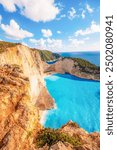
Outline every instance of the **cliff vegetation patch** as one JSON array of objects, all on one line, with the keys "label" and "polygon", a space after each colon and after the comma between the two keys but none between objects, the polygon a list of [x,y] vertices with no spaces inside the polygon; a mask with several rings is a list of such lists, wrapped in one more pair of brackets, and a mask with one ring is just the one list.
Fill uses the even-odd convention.
[{"label": "cliff vegetation patch", "polygon": [[0,41],[0,53],[1,53],[7,50],[7,48],[13,47],[19,44],[20,43],[13,43],[2,41]]},{"label": "cliff vegetation patch", "polygon": [[38,133],[36,140],[36,143],[37,147],[42,147],[47,144],[49,147],[55,144],[60,141],[64,143],[66,142],[76,147],[79,147],[81,144],[80,139],[77,137],[73,137],[65,133],[60,132],[58,129],[44,128],[46,129],[44,129],[39,132]]}]

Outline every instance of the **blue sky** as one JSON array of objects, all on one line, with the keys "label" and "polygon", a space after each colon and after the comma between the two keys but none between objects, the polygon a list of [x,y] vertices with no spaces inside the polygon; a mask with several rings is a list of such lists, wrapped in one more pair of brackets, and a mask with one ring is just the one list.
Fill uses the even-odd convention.
[{"label": "blue sky", "polygon": [[55,52],[59,52],[66,51],[64,52],[77,51],[99,51],[99,34],[100,8],[100,4],[99,0],[94,1],[88,0],[0,0],[0,40],[3,40],[13,42],[20,42],[31,47],[42,49],[47,49]]}]

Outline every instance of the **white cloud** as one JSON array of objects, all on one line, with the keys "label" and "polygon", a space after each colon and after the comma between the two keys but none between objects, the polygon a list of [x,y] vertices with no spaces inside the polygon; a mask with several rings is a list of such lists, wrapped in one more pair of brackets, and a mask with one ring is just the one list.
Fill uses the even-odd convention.
[{"label": "white cloud", "polygon": [[85,38],[83,39],[85,40],[89,40],[91,38],[87,37]]},{"label": "white cloud", "polygon": [[91,8],[89,4],[86,4],[86,8],[89,13],[93,13],[93,8]]},{"label": "white cloud", "polygon": [[17,6],[19,9],[21,14],[30,19],[37,22],[41,21],[46,22],[46,21],[50,21],[56,18],[56,17],[59,13],[60,11],[58,7],[54,5],[56,4],[55,3],[54,1],[56,0],[0,0],[0,4],[2,4],[5,9],[10,12],[14,12],[17,11]]},{"label": "white cloud", "polygon": [[76,31],[75,33],[75,37],[76,36],[82,35],[82,36],[95,33],[100,32],[100,28],[99,24],[96,24],[96,22],[92,21],[91,24],[92,25],[84,30],[81,29]]},{"label": "white cloud", "polygon": [[53,51],[60,51],[60,50],[62,47],[62,40],[60,39],[49,39],[51,38],[45,39],[42,38],[37,40],[35,39],[30,39],[29,41],[35,45],[33,46],[35,46],[40,49],[45,49]]},{"label": "white cloud", "polygon": [[0,23],[1,25],[2,18],[1,14],[0,17]]},{"label": "white cloud", "polygon": [[28,44],[24,42],[21,43],[21,44],[28,47]]},{"label": "white cloud", "polygon": [[62,51],[67,52],[71,52],[86,51],[99,51],[99,45],[100,47],[99,40],[98,38],[95,42],[95,39],[90,39],[89,37],[85,37],[81,39],[80,37],[80,39],[73,37],[72,37],[68,39],[67,44],[66,44],[62,46]]},{"label": "white cloud", "polygon": [[11,19],[13,20],[10,20],[10,24],[9,25],[1,24],[1,28],[5,33],[6,37],[12,39],[17,40],[21,40],[28,37],[33,37],[33,34],[27,31],[22,29],[15,20]]},{"label": "white cloud", "polygon": [[33,45],[34,43],[34,47],[41,49],[46,49],[46,40],[45,40],[42,38],[37,40],[35,39],[31,39],[29,40]]},{"label": "white cloud", "polygon": [[42,29],[41,31],[43,35],[43,37],[47,37],[47,38],[52,36],[52,31],[49,29]]},{"label": "white cloud", "polygon": [[70,47],[78,48],[80,46],[84,45],[87,40],[89,40],[89,37],[84,38],[79,40],[79,39],[72,37],[68,39],[69,44],[67,45]]},{"label": "white cloud", "polygon": [[99,49],[100,45],[99,40],[95,41],[97,42],[92,41],[94,42],[90,41],[90,42],[84,39],[83,40],[73,39],[70,41],[69,40],[69,44],[63,47],[65,49],[61,49],[66,52],[70,52],[74,51],[72,52],[85,51],[99,51],[100,47]]},{"label": "white cloud", "polygon": [[81,14],[81,15],[84,20],[85,16],[85,10],[83,10]]},{"label": "white cloud", "polygon": [[0,4],[2,4],[5,9],[10,12],[15,12],[16,11],[16,7],[14,1],[12,0],[0,0]]},{"label": "white cloud", "polygon": [[60,19],[67,17],[65,16],[67,15],[64,14],[60,15],[60,17],[56,18],[57,21],[62,20]]},{"label": "white cloud", "polygon": [[43,39],[44,38],[39,39],[35,40],[37,39],[31,39],[29,40],[31,44],[32,43],[34,48],[35,46],[36,48],[44,50],[44,49],[49,50],[55,52],[62,52],[62,51],[66,52],[70,52],[74,51],[72,52],[77,51],[75,52],[82,51],[95,51],[99,50],[99,40],[96,40],[96,41],[92,39],[89,39],[89,37],[85,37],[81,39],[78,39],[74,37],[70,37],[72,38],[68,38],[65,42],[60,39],[51,39],[53,38]]},{"label": "white cloud", "polygon": [[61,31],[58,30],[57,33],[60,34],[61,34]]},{"label": "white cloud", "polygon": [[58,39],[47,39],[47,45],[48,49],[52,50],[51,49],[54,51],[60,50],[62,47],[62,40]]},{"label": "white cloud", "polygon": [[83,40],[73,39],[69,39],[70,44],[69,42],[70,46],[72,46],[77,47],[82,44],[84,44],[85,41]]},{"label": "white cloud", "polygon": [[71,7],[70,11],[68,11],[68,17],[70,20],[74,19],[77,15],[76,16],[76,11],[74,7]]}]

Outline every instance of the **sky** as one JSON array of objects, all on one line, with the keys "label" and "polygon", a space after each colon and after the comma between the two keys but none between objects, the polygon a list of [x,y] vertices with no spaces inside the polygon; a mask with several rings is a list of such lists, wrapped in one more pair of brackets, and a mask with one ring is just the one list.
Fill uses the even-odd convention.
[{"label": "sky", "polygon": [[100,1],[96,0],[92,1],[93,0],[0,0],[0,40],[12,42],[18,42],[30,47],[33,47],[44,50],[42,49],[50,50],[54,52],[64,52],[95,51],[100,51],[99,45],[100,37]]}]

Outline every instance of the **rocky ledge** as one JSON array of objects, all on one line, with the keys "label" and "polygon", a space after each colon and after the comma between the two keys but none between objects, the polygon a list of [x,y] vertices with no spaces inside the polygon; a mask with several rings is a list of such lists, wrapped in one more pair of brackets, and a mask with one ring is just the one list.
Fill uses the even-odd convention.
[{"label": "rocky ledge", "polygon": [[100,137],[99,133],[96,132],[88,134],[85,130],[81,128],[75,123],[71,121],[65,125],[63,126],[59,129],[54,130],[52,129],[43,129],[38,132],[37,135],[35,142],[35,143],[38,148],[38,150],[99,150],[100,148]]},{"label": "rocky ledge", "polygon": [[39,124],[38,125],[38,120],[39,116],[38,113],[38,109],[32,104],[29,90],[30,91],[29,79],[25,77],[19,67],[9,66],[10,65],[5,65],[0,67],[0,116],[0,149],[3,150],[18,150],[29,149],[29,144],[27,144],[31,142],[31,134],[34,134],[34,132]]}]

